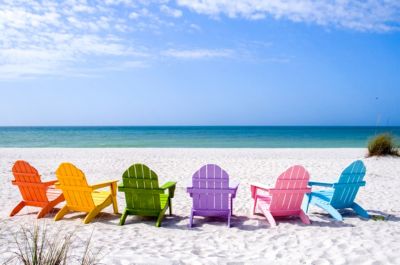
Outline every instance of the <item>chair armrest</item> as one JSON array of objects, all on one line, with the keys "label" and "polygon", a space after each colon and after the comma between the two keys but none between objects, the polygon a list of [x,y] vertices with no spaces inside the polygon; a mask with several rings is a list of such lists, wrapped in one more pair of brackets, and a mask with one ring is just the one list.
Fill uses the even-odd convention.
[{"label": "chair armrest", "polygon": [[171,199],[172,198],[174,197],[174,192],[176,187],[176,183],[178,182],[172,182],[170,181],[166,183],[161,186],[160,189],[164,190],[168,189],[168,193]]},{"label": "chair armrest", "polygon": [[110,187],[115,186],[116,189],[116,183],[120,180],[109,180],[111,181],[107,181],[95,184],[90,186],[93,190],[94,190],[110,186]]},{"label": "chair armrest", "polygon": [[34,187],[44,189],[42,188],[47,188],[57,182],[58,181],[44,182],[33,182],[35,183],[27,182],[20,182],[13,180],[12,181],[12,185],[15,185],[25,187]]},{"label": "chair armrest", "polygon": [[309,181],[308,184],[310,186],[314,186],[329,187],[333,187],[334,185],[333,183],[329,183],[317,182]]},{"label": "chair armrest", "polygon": [[232,182],[233,186],[228,188],[231,189],[233,191],[232,196],[233,199],[234,197],[235,199],[236,195],[238,189],[239,183],[233,183]]},{"label": "chair armrest", "polygon": [[59,180],[53,180],[51,181],[43,182],[44,185],[47,186],[55,185],[58,181]]},{"label": "chair armrest", "polygon": [[350,183],[337,183],[333,184],[333,186],[334,188],[339,187],[351,187],[349,186],[356,187],[362,187],[366,185],[366,182],[364,181],[360,181],[362,182]]},{"label": "chair armrest", "polygon": [[233,181],[229,181],[229,188],[232,189],[237,189],[240,183],[239,181],[235,181],[231,180]]},{"label": "chair armrest", "polygon": [[256,198],[257,190],[261,190],[269,192],[270,190],[271,189],[267,187],[262,184],[258,183],[252,183],[251,185],[250,183],[251,195],[254,200],[255,196]]},{"label": "chair armrest", "polygon": [[253,189],[258,189],[263,190],[268,192],[271,188],[259,183],[251,183],[250,185],[252,190]]}]

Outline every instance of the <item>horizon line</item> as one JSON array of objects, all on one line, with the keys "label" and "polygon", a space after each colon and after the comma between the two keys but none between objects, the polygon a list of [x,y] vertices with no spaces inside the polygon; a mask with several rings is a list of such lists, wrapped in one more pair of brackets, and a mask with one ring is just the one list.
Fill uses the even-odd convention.
[{"label": "horizon line", "polygon": [[38,128],[51,127],[55,128],[78,127],[84,128],[99,127],[400,127],[400,125],[0,125],[0,128],[27,128],[31,127]]}]

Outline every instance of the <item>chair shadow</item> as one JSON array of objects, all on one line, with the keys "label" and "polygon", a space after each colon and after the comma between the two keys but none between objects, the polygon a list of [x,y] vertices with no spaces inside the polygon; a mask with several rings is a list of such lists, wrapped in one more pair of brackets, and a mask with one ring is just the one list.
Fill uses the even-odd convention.
[{"label": "chair shadow", "polygon": [[319,228],[320,227],[339,228],[352,227],[356,227],[355,225],[340,221],[338,221],[332,218],[326,217],[328,218],[323,218],[322,217],[323,221],[318,220],[314,220],[310,219],[311,223],[310,226],[313,227]]},{"label": "chair shadow", "polygon": [[[118,225],[121,214],[117,214],[105,212],[100,212],[96,217],[92,219],[90,223],[103,223],[113,225]],[[82,225],[84,225],[83,221],[84,219],[88,214],[89,213],[83,212],[77,212],[71,211],[64,216],[59,221],[63,220],[65,221],[69,221],[80,220]],[[61,208],[54,208],[52,211],[47,214],[42,218],[37,220],[54,220],[54,218],[58,212]],[[35,215],[38,213],[33,212],[31,213],[27,213],[27,215]]]},{"label": "chair shadow", "polygon": [[400,217],[393,214],[389,214],[378,210],[370,210],[366,211],[370,214],[371,219],[372,219],[375,221],[385,221],[398,222],[400,221]]},{"label": "chair shadow", "polygon": [[[189,216],[170,215],[166,215],[162,223],[161,228],[166,229],[175,229],[191,231],[201,231],[201,229],[205,224],[209,224],[218,226],[222,228],[227,228],[227,219],[222,217],[195,217],[193,226],[189,228]],[[247,225],[243,223],[253,219],[246,216],[238,216],[234,215],[231,219],[231,228],[236,228],[242,230],[247,230],[251,231],[254,230],[263,229],[266,227],[262,227],[251,225]],[[149,225],[154,226],[156,221],[155,217],[129,216],[126,220],[125,225],[134,224],[139,222],[143,223],[143,222]],[[103,220],[99,220],[99,222],[103,222]]]},{"label": "chair shadow", "polygon": [[[367,210],[367,211],[370,216],[370,218],[368,219],[360,217],[358,214],[351,209],[340,209],[339,212],[342,216],[345,222],[346,219],[358,219],[364,222],[371,221],[389,221],[398,222],[400,221],[400,217],[397,216],[392,214],[388,214],[384,212],[376,210]],[[330,214],[326,213],[316,212],[312,212],[310,216],[315,215],[324,220],[329,221],[336,223],[340,223],[340,221],[336,221]]]},{"label": "chair shadow", "polygon": [[[298,217],[276,217],[277,225],[286,223],[303,227],[309,226],[337,228],[350,227],[355,227],[355,225],[346,223],[346,219],[356,218],[365,221],[379,221],[400,222],[400,217],[395,215],[386,213],[378,210],[367,210],[372,219],[363,219],[350,209],[339,210],[345,220],[343,222],[334,220],[328,213],[318,212],[311,212],[309,215],[311,221],[311,225],[303,224]],[[201,227],[207,224],[215,225],[221,227],[227,228],[227,219],[222,217],[195,217],[193,227],[189,227],[189,216],[169,215],[167,214],[164,218],[161,227],[165,229],[177,229],[191,231],[201,231]],[[268,222],[262,214],[257,213],[252,216],[233,215],[231,219],[231,228],[234,228],[245,231],[255,231],[263,229],[268,229],[272,228]],[[101,212],[98,216],[91,221],[91,223],[100,223],[110,225],[119,226],[119,221],[121,214],[116,214],[105,212]],[[129,216],[126,220],[125,225],[129,225],[139,223],[145,223],[151,226],[155,226],[156,217]],[[82,222],[88,213],[77,212],[71,212],[64,216],[62,220],[75,220],[80,219]],[[37,220],[53,220],[60,208],[55,208],[44,217]],[[25,213],[19,213],[18,216],[36,216],[38,211],[30,211]],[[317,216],[320,220],[316,220],[313,216]]]},{"label": "chair shadow", "polygon": [[[312,224],[314,223],[318,223],[322,225],[323,226],[330,226],[327,224],[331,223],[336,227],[341,227],[339,226],[346,227],[354,227],[354,225],[346,224],[346,219],[358,219],[362,221],[368,221],[368,219],[363,218],[356,214],[353,210],[342,209],[338,211],[342,216],[343,217],[343,221],[339,221],[333,218],[329,213],[321,212],[309,212],[308,215]],[[318,218],[324,220],[322,221],[318,221],[313,218],[313,216],[318,217]]]},{"label": "chair shadow", "polygon": [[[203,226],[207,224],[218,226],[222,228],[227,228],[227,219],[222,217],[195,217],[193,226],[189,227],[189,216],[170,215],[166,215],[163,220],[161,227],[163,229],[175,229],[191,231],[200,231]],[[254,231],[268,229],[272,228],[268,222],[262,214],[256,214],[253,216],[243,216],[233,215],[231,219],[231,228],[234,228],[245,231]],[[344,222],[336,221],[327,214],[321,214],[317,214],[326,221],[321,221],[311,220],[311,226],[339,228],[344,227],[355,227],[351,224],[347,224]],[[100,213],[97,217],[92,220],[91,223],[100,223],[110,225],[119,226],[119,222],[120,214],[106,213]],[[134,216],[130,215],[126,220],[124,225],[133,225],[139,223],[144,223],[150,226],[155,226],[156,221],[156,217]],[[302,227],[310,226],[303,223],[301,221],[298,217],[278,217],[276,220],[278,226],[285,223]],[[87,213],[76,213],[71,216],[64,216],[62,220],[73,220],[80,219],[83,221]]]},{"label": "chair shadow", "polygon": [[[163,227],[169,229],[182,229],[190,231],[201,231],[201,229],[205,224],[209,224],[221,227],[222,228],[227,228],[227,219],[223,217],[200,217],[196,216],[194,219],[193,226],[189,228],[189,217],[184,217],[176,216],[176,217],[168,219]],[[254,231],[268,229],[272,228],[267,221],[263,215],[259,214],[255,214],[254,216],[233,215],[231,219],[231,228],[240,230],[245,231]],[[284,217],[282,218],[277,218],[278,226],[280,222],[281,223],[288,223],[299,226],[304,227],[308,225],[302,223],[300,219],[296,217],[290,217],[286,218]],[[187,221],[182,224],[183,220]],[[348,225],[341,225],[344,226],[350,226]]]},{"label": "chair shadow", "polygon": [[[255,218],[258,216],[257,214],[253,216],[236,216],[235,222],[233,227],[235,227],[239,229],[239,230],[248,231],[254,231],[266,229],[270,228],[270,225],[262,215],[260,217],[262,218]],[[247,223],[249,222],[253,222],[251,224]]]},{"label": "chair shadow", "polygon": [[[10,217],[9,215],[9,218],[11,218],[19,216],[35,216],[35,219],[37,215],[40,211],[40,208],[35,208],[37,209],[32,208],[28,210],[23,211],[25,210],[24,209],[19,212],[14,216]],[[61,208],[54,208],[43,217],[39,219],[38,220],[52,218],[56,217],[55,216]]]},{"label": "chair shadow", "polygon": [[[330,215],[322,214],[321,214],[323,218],[321,218],[325,221],[316,220],[309,216],[309,217],[311,224],[304,224],[299,217],[295,216],[281,217],[275,217],[276,222],[278,227],[280,223],[281,224],[285,224],[286,223],[292,225],[296,225],[300,227],[314,227],[312,226],[319,227],[326,227],[337,228],[350,227],[354,227],[354,225],[343,222],[337,221],[330,217]],[[263,216],[262,214],[261,214],[256,213],[255,215],[264,217]],[[272,228],[266,220],[265,221],[270,229],[271,228]]]},{"label": "chair shadow", "polygon": [[[205,217],[197,216],[194,218],[193,225],[192,227],[189,227],[189,216],[184,216],[186,217],[179,217],[179,221],[175,220],[170,220],[168,228],[166,225],[166,228],[175,229],[182,229],[190,231],[200,231],[200,228],[204,226],[205,224],[209,224],[216,225],[216,226],[228,228],[227,225],[227,218],[221,217]],[[235,223],[235,217],[234,215],[231,219],[231,227],[234,227]],[[185,220],[185,222],[182,221]]]},{"label": "chair shadow", "polygon": [[[125,221],[124,225],[132,225],[140,223],[144,223],[150,226],[155,226],[157,217],[146,216],[128,215]],[[90,223],[95,223],[95,222],[99,223],[108,224],[112,225],[119,226],[119,222],[121,214],[106,213],[102,213]],[[177,225],[188,217],[173,215],[165,215],[160,228],[169,228],[178,227],[181,225]]]}]

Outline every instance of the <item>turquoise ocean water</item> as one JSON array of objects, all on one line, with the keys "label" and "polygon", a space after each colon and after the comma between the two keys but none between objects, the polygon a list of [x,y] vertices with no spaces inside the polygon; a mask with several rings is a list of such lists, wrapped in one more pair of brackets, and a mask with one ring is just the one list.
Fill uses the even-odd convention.
[{"label": "turquoise ocean water", "polygon": [[280,127],[260,126],[196,126],[192,127],[172,126],[152,126],[150,127],[0,127],[0,147],[182,147],[186,148],[195,147],[201,147],[210,148],[214,147],[235,148],[306,148],[365,147],[369,138],[381,132],[389,132],[400,137],[400,127],[294,127],[286,126]]}]

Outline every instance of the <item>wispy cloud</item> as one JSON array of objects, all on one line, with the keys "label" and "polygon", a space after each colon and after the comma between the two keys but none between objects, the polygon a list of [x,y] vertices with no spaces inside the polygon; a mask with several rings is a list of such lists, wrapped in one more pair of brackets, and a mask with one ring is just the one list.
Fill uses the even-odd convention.
[{"label": "wispy cloud", "polygon": [[167,5],[161,5],[160,10],[162,12],[169,16],[177,18],[181,17],[183,14],[183,12],[181,10],[168,7]]},{"label": "wispy cloud", "polygon": [[[100,69],[122,69],[147,66],[149,60],[154,52],[150,53],[148,48],[136,42],[134,38],[129,35],[136,31],[157,32],[163,27],[171,27],[172,24],[162,18],[150,9],[151,5],[156,5],[151,9],[161,9],[165,16],[177,18],[183,15],[181,11],[167,6],[165,0],[140,1],[120,0],[96,0],[92,1],[80,0],[48,1],[2,0],[0,6],[0,79],[18,78],[23,76],[46,75],[65,73],[71,74],[75,68],[78,72]],[[120,12],[125,9],[130,12]],[[138,22],[133,20],[140,18]]]},{"label": "wispy cloud", "polygon": [[233,56],[234,55],[234,51],[230,49],[200,49],[182,50],[170,49],[168,50],[167,50],[162,53],[164,56],[177,58],[180,59],[196,59],[215,58],[228,58]]},{"label": "wispy cloud", "polygon": [[7,1],[0,2],[0,78],[5,79],[31,75],[56,74],[70,71],[67,69],[82,68],[86,65],[91,68],[96,67],[102,67],[102,63],[108,63],[114,60],[118,62],[122,58],[128,58],[132,61],[137,61],[145,56],[145,52],[133,46],[130,40],[124,39],[119,33],[126,28],[126,20],[117,16],[114,10],[107,5],[112,4],[124,3],[124,1],[112,1],[100,2],[90,6],[85,0],[47,1]]},{"label": "wispy cloud", "polygon": [[167,35],[173,30],[179,34],[204,34],[207,28],[202,25],[199,20],[193,21],[186,14],[188,10],[214,17],[225,15],[231,18],[242,18],[255,20],[270,17],[298,22],[312,23],[329,27],[333,26],[363,31],[392,31],[400,29],[400,0],[372,0],[366,1],[356,0],[352,1],[346,0],[278,0],[274,1],[262,0],[141,0],[70,0],[50,1],[28,0],[0,0],[0,79],[18,78],[24,76],[72,74],[81,74],[86,71],[90,73],[103,69],[126,69],[136,67],[146,67],[159,57],[167,57],[185,60],[194,60],[216,58],[224,59],[257,57],[250,53],[254,50],[268,49],[269,43],[254,42],[250,48],[232,45],[227,48],[210,49],[207,45],[194,48],[186,44],[184,49],[179,49],[179,43],[169,44],[155,43],[153,36]]},{"label": "wispy cloud", "polygon": [[180,6],[188,8],[198,13],[213,16],[226,15],[231,18],[241,17],[248,19],[263,19],[266,17],[272,17],[278,19],[287,19],[296,22],[314,23],[319,25],[328,26],[334,26],[362,31],[391,31],[400,29],[400,1],[396,0],[340,0],[336,1],[328,0],[277,0],[273,1],[267,0],[233,0],[229,1],[223,0],[176,0]]}]

